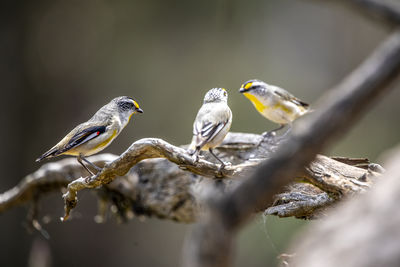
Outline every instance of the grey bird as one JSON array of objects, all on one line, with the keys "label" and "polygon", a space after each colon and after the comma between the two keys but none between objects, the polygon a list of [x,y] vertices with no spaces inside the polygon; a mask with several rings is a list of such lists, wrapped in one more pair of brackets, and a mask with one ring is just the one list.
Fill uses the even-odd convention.
[{"label": "grey bird", "polygon": [[241,86],[239,92],[241,93],[249,99],[260,114],[266,118],[276,123],[280,124],[280,127],[264,134],[265,135],[269,133],[275,132],[281,129],[286,125],[290,125],[285,134],[290,130],[293,121],[302,116],[312,111],[307,103],[294,96],[284,89],[277,86],[271,85],[259,80],[254,79],[246,82]]},{"label": "grey bird", "polygon": [[227,103],[228,97],[227,91],[223,88],[213,88],[206,93],[202,106],[198,112],[193,125],[193,136],[191,144],[189,148],[189,154],[195,155],[195,159],[197,162],[199,153],[202,150],[207,150],[221,163],[220,170],[225,167],[225,163],[214,154],[213,149],[214,148],[220,145],[229,131],[232,123],[232,113]]},{"label": "grey bird", "polygon": [[143,111],[135,100],[126,96],[120,96],[122,97],[117,97],[101,108],[87,121],[78,125],[72,130],[60,141],[53,147],[35,160],[38,162],[46,158],[56,157],[62,155],[67,155],[76,156],[79,163],[92,175],[95,174],[81,161],[84,161],[98,171],[102,169],[88,161],[85,157],[99,152],[108,146],[119,134],[128,123],[132,115],[137,112],[143,113]]}]

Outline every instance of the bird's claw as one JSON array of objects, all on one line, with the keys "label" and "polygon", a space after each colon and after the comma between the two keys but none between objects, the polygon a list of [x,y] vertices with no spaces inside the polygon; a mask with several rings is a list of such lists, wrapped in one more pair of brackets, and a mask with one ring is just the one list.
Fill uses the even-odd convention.
[{"label": "bird's claw", "polygon": [[223,166],[224,164],[224,167],[228,166],[232,166],[232,163],[230,162],[224,162]]},{"label": "bird's claw", "polygon": [[203,156],[199,155],[193,155],[192,157],[194,161],[194,163],[196,163],[200,160],[198,159],[205,158]]},{"label": "bird's claw", "polygon": [[232,163],[228,162],[224,162],[219,166],[216,177],[219,178],[225,177],[224,176],[223,172],[226,166],[232,166]]},{"label": "bird's claw", "polygon": [[216,178],[220,178],[224,177],[223,170],[224,169],[220,167],[217,172],[215,176]]},{"label": "bird's claw", "polygon": [[88,184],[89,184],[91,179],[94,175],[92,176],[87,176],[85,179],[85,183]]}]

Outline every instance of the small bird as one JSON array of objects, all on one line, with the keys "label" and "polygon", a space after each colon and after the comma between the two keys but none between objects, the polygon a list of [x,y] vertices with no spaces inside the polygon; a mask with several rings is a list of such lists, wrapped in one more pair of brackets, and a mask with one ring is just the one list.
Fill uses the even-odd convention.
[{"label": "small bird", "polygon": [[193,136],[191,144],[189,148],[189,154],[194,155],[197,162],[200,150],[207,150],[221,163],[220,170],[221,170],[225,167],[225,163],[214,154],[213,149],[222,143],[223,140],[229,131],[232,123],[232,113],[227,103],[228,97],[227,91],[223,88],[213,88],[206,93],[202,106],[198,112],[193,125]]},{"label": "small bird", "polygon": [[277,128],[269,132],[262,134],[264,135],[281,130],[285,125],[289,125],[289,128],[284,135],[290,130],[293,121],[299,117],[311,111],[308,104],[295,97],[284,89],[273,85],[271,85],[259,80],[254,79],[246,82],[242,85],[239,91],[241,93],[249,99],[259,113],[266,118],[281,125]]},{"label": "small bird", "polygon": [[106,148],[118,135],[128,123],[132,115],[137,112],[143,113],[143,111],[135,100],[126,96],[122,96],[115,98],[96,112],[91,119],[86,122],[80,124],[71,131],[58,143],[55,146],[35,160],[38,162],[46,158],[56,157],[60,155],[66,155],[77,156],[77,160],[91,175],[95,174],[81,161],[83,161],[90,165],[98,171],[102,170],[84,157],[92,155]]}]

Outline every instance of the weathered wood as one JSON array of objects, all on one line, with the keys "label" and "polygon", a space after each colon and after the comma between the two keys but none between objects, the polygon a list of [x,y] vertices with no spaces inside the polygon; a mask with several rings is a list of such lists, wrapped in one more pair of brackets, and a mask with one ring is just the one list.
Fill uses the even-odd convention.
[{"label": "weathered wood", "polygon": [[[179,166],[180,168],[201,176],[220,179],[225,178],[230,178],[243,176],[250,173],[254,166],[258,165],[260,161],[270,156],[284,140],[280,137],[272,137],[266,138],[253,134],[229,133],[223,143],[219,151],[219,157],[224,160],[235,165],[228,165],[221,171],[218,164],[202,159],[196,162],[192,156],[182,147],[178,147],[158,138],[147,138],[139,140],[133,143],[126,151],[109,163],[105,164],[103,169],[99,173],[92,177],[83,177],[76,179],[68,184],[67,191],[63,196],[65,203],[65,215],[63,220],[67,219],[71,210],[76,206],[78,200],[77,195],[78,191],[87,188],[95,188],[111,182],[118,176],[126,175],[131,168],[143,160],[153,158],[165,158],[169,161]],[[208,160],[211,155],[206,154]]]},{"label": "weathered wood", "polygon": [[[209,184],[215,177],[198,176],[199,169],[191,173],[186,162],[177,165],[175,160],[179,155],[172,156],[172,162],[169,158],[145,159],[137,163],[135,158],[130,158],[123,152],[125,160],[132,160],[135,164],[124,176],[116,176],[112,182],[97,189],[102,213],[107,211],[103,208],[112,205],[118,208],[117,215],[124,219],[132,218],[132,214],[138,216],[151,216],[186,223],[194,222],[198,217],[201,207],[202,194]],[[335,192],[340,191],[340,185],[365,175],[368,179],[362,182],[370,185],[375,181],[369,180],[369,171],[364,169],[345,164],[322,155],[317,157],[315,161],[297,177],[293,177],[294,183],[281,194],[277,195],[274,203],[264,203],[258,211],[262,211],[266,208],[265,214],[274,214],[282,217],[315,218],[329,206],[340,199],[345,193],[333,195],[330,191]],[[64,188],[76,178],[88,174],[73,158],[67,158],[56,162],[44,164],[39,170],[27,176],[14,188],[0,195],[0,213],[12,207],[29,202],[36,201],[35,196],[42,196],[51,191],[56,191]],[[278,145],[284,141],[278,137],[263,138],[259,135],[240,133],[230,133],[220,148],[215,151],[223,160],[232,162],[231,170],[243,165],[255,166],[273,154]],[[233,177],[229,179],[219,179],[220,183],[225,183],[225,191],[229,191],[247,178],[247,172],[243,171],[241,176]],[[89,158],[99,166],[107,165],[104,162],[121,162],[120,157],[109,154],[101,154]],[[157,139],[151,144],[151,149],[161,151],[164,147],[169,151],[185,151]],[[336,180],[331,179],[324,182],[326,192],[312,184],[320,184],[317,178],[321,176],[326,177],[334,172],[339,174]],[[207,161],[213,159],[208,153],[204,153],[205,157],[200,163],[212,166],[217,170],[219,166]],[[346,191],[355,193],[364,190],[364,184],[359,184]],[[100,214],[96,219],[103,220],[104,214]],[[355,164],[356,160],[347,159],[349,163]],[[154,149],[156,142],[163,145]],[[130,162],[119,165],[123,168]],[[157,152],[166,156],[168,152]]]},{"label": "weathered wood", "polygon": [[311,224],[293,243],[291,251],[296,251],[296,256],[291,259],[290,266],[303,267],[315,267],[319,266],[330,267],[336,266],[349,267],[373,267],[377,266],[394,267],[400,266],[400,214],[397,209],[400,201],[400,150],[398,149],[396,154],[391,157],[390,162],[386,163],[387,170],[380,181],[366,194],[361,194],[349,201],[343,202],[330,212],[324,220]]}]

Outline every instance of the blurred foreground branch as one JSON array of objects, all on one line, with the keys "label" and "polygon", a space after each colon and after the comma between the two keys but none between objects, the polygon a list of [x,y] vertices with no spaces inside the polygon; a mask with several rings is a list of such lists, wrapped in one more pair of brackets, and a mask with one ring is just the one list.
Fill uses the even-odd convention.
[{"label": "blurred foreground branch", "polygon": [[373,52],[373,54],[335,88],[325,94],[318,104],[315,112],[311,114],[300,123],[295,124],[292,134],[287,142],[277,150],[275,154],[258,167],[254,174],[234,189],[224,194],[211,194],[208,201],[208,208],[200,223],[196,224],[184,247],[183,259],[183,266],[200,266],[205,267],[230,266],[232,255],[232,247],[235,234],[239,227],[249,219],[255,208],[269,201],[290,182],[293,177],[313,161],[316,155],[331,143],[339,136],[347,132],[358,118],[366,112],[368,106],[389,88],[388,83],[396,77],[400,70],[400,31],[396,31]]}]

